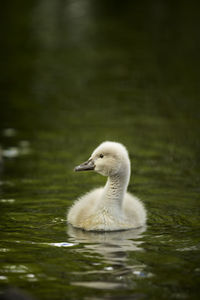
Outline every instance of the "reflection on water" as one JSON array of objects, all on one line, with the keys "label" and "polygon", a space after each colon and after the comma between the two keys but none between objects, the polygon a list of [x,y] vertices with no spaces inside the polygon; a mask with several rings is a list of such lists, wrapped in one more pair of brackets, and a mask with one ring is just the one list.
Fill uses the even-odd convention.
[{"label": "reflection on water", "polygon": [[91,288],[107,290],[108,289],[118,289],[127,288],[127,285],[122,283],[108,282],[91,281],[89,282],[72,282],[72,285],[79,286],[81,286]]},{"label": "reflection on water", "polygon": [[99,253],[105,260],[105,261],[113,263],[126,261],[127,255],[127,251],[142,251],[142,240],[137,241],[138,239],[142,239],[142,234],[147,228],[143,227],[136,229],[124,231],[109,232],[105,232],[101,233],[84,231],[79,229],[74,228],[69,224],[67,232],[70,237],[70,241],[74,243],[80,243],[84,244],[84,249],[79,249],[76,251],[83,251],[88,250],[92,253]]},{"label": "reflection on water", "polygon": [[[73,250],[76,252],[90,258],[91,258],[91,264],[94,256],[99,255],[101,258],[101,265],[103,261],[105,264],[109,264],[102,269],[97,272],[100,274],[113,274],[115,278],[106,282],[101,280],[97,281],[84,281],[72,282],[73,285],[82,286],[93,288],[102,289],[109,289],[128,288],[127,284],[122,280],[124,275],[132,274],[138,277],[145,278],[152,276],[152,274],[145,271],[145,264],[141,265],[136,260],[134,264],[130,263],[129,256],[128,258],[130,252],[143,251],[142,244],[143,234],[147,228],[143,227],[136,229],[124,231],[108,232],[104,232],[100,233],[96,232],[89,232],[74,228],[72,226],[68,226],[67,232],[69,236],[69,241],[80,244],[83,246]],[[91,271],[85,271],[84,274],[96,274],[95,270]],[[72,272],[78,275],[81,275],[81,272]],[[98,263],[94,263],[93,262],[94,266],[98,266]]]}]

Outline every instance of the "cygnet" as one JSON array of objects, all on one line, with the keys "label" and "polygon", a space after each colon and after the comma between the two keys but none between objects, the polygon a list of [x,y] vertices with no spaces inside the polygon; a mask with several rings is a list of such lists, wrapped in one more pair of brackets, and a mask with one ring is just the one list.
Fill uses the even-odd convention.
[{"label": "cygnet", "polygon": [[104,187],[94,189],[77,200],[69,210],[67,216],[68,223],[77,228],[80,228],[87,231],[109,231],[126,230],[140,227],[145,225],[146,221],[146,211],[141,201],[136,197],[127,192],[127,189],[130,177],[130,162],[127,150],[121,143],[106,141],[99,145],[93,152],[89,160],[76,167],[74,171],[87,171],[92,170],[104,176],[108,177],[107,181]]}]

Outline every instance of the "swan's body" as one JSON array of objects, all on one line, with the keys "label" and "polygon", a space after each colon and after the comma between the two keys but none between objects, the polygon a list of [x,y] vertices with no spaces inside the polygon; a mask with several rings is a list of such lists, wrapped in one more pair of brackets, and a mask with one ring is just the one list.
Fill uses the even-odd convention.
[{"label": "swan's body", "polygon": [[67,217],[68,223],[72,224],[75,227],[90,231],[107,231],[122,230],[141,227],[141,226],[145,225],[146,219],[146,211],[143,205],[139,199],[127,192],[126,192],[130,176],[130,162],[126,148],[121,144],[113,142],[104,142],[93,152],[89,160],[76,168],[75,171],[90,170],[94,170],[103,175],[108,177],[105,187],[94,189],[76,201],[74,205],[70,209]]}]

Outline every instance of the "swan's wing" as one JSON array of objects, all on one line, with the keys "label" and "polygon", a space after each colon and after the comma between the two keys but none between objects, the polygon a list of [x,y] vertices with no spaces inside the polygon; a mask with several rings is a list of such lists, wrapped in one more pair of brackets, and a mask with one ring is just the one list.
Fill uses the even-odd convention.
[{"label": "swan's wing", "polygon": [[123,210],[125,215],[132,224],[133,222],[133,226],[135,227],[138,227],[144,225],[146,221],[146,210],[142,202],[138,198],[127,192],[125,195],[125,197],[123,203]]}]

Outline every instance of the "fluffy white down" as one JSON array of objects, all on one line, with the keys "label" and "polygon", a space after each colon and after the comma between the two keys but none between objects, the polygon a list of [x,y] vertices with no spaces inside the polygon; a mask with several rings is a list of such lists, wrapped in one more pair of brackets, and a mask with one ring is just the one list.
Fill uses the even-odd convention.
[{"label": "fluffy white down", "polygon": [[107,183],[104,187],[95,189],[86,194],[77,200],[69,210],[67,216],[67,221],[75,227],[90,231],[108,231],[123,230],[141,227],[146,224],[146,211],[141,201],[136,197],[127,192],[126,192],[130,176],[130,162],[126,148],[122,144],[113,142],[104,142],[93,152],[88,162],[94,162],[94,171],[108,177]]}]

